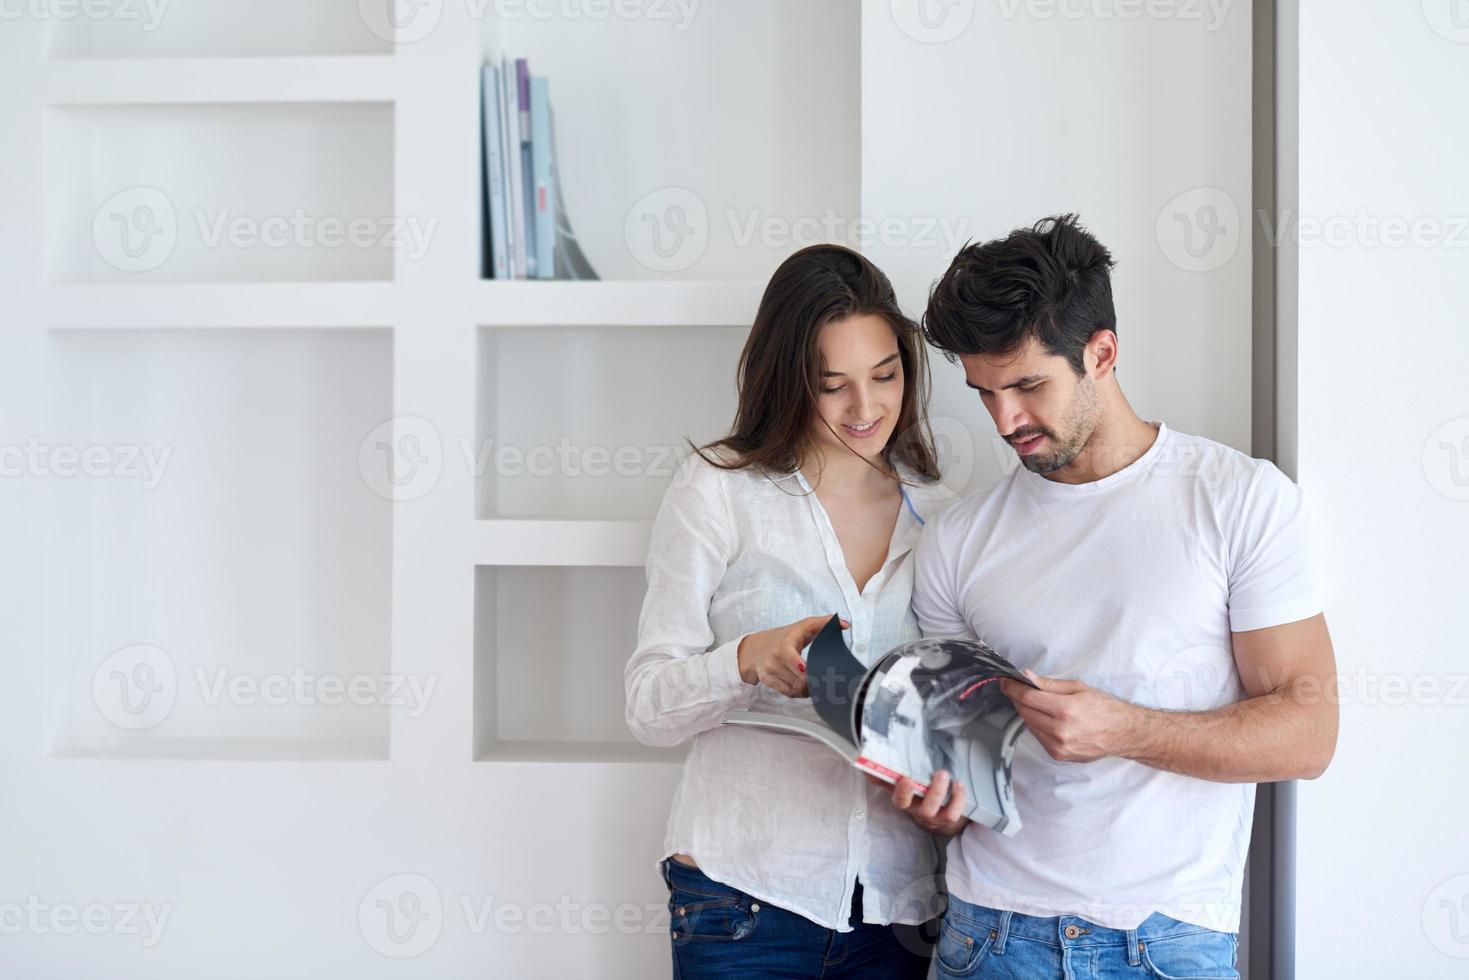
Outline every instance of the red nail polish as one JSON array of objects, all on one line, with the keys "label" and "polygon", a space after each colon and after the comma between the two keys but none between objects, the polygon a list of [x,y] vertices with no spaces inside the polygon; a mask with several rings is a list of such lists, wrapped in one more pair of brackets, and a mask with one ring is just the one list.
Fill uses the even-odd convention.
[{"label": "red nail polish", "polygon": [[801,673],[805,674],[807,669],[805,662],[798,662],[798,668]]}]

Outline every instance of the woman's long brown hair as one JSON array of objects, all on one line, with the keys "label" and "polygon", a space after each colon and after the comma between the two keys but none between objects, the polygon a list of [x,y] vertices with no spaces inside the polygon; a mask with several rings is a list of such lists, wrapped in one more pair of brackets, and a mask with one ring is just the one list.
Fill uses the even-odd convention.
[{"label": "woman's long brown hair", "polygon": [[762,298],[737,368],[738,410],[729,435],[695,450],[708,462],[725,470],[757,466],[786,475],[799,468],[807,451],[813,420],[821,420],[816,404],[822,366],[818,343],[820,328],[831,322],[863,315],[881,316],[893,329],[898,345],[904,382],[900,413],[894,433],[880,454],[891,469],[901,462],[930,483],[941,477],[926,409],[930,390],[926,352],[918,325],[901,312],[889,280],[875,265],[854,250],[825,243],[805,248],[788,257],[773,274]]}]

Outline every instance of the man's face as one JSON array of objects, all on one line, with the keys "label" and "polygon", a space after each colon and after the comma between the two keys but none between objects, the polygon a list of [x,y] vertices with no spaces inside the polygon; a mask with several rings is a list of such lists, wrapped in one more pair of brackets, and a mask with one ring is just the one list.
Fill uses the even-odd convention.
[{"label": "man's face", "polygon": [[1013,447],[1027,470],[1043,475],[1067,467],[1083,450],[1095,430],[1101,409],[1096,384],[1090,374],[1079,378],[1065,358],[1047,353],[1037,340],[1029,340],[1014,354],[999,356],[979,354],[960,355],[968,385],[979,394],[1000,435]]}]

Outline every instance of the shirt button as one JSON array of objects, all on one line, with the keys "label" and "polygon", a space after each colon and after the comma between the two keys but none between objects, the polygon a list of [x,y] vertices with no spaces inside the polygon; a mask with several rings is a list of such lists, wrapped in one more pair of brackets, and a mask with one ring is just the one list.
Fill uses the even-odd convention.
[{"label": "shirt button", "polygon": [[857,652],[865,652],[867,648],[865,644],[858,644],[856,648]]},{"label": "shirt button", "polygon": [[865,809],[859,809],[855,813],[856,819],[861,820],[865,818]]}]

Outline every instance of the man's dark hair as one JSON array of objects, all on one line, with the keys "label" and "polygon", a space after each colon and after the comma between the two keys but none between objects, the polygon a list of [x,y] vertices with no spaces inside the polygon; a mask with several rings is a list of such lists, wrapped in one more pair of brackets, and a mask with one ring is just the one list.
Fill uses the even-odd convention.
[{"label": "man's dark hair", "polygon": [[1030,228],[1017,229],[1004,238],[963,247],[932,291],[921,325],[927,340],[953,362],[959,354],[1009,355],[1015,353],[1033,336],[1049,354],[1065,357],[1079,377],[1084,371],[1083,350],[1097,330],[1117,330],[1110,275],[1113,260],[1108,250],[1080,224],[1076,214],[1044,218]]}]

